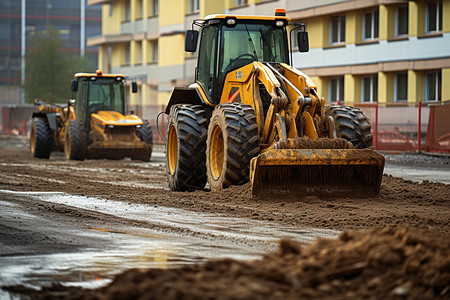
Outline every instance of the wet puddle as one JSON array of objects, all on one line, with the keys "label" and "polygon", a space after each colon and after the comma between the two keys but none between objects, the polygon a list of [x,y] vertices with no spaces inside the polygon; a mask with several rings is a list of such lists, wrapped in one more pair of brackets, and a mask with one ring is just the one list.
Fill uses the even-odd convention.
[{"label": "wet puddle", "polygon": [[[320,237],[335,238],[340,232],[332,230],[281,226],[256,220],[228,217],[217,214],[192,212],[178,209],[130,203],[87,197],[73,196],[61,193],[44,193],[16,192],[0,190],[0,200],[6,195],[25,199],[49,202],[59,206],[78,208],[88,212],[94,212],[112,216],[121,220],[116,227],[110,223],[93,227],[81,224],[77,228],[70,227],[70,234],[101,241],[101,248],[94,243],[90,246],[72,253],[57,253],[33,255],[18,255],[14,254],[0,256],[0,281],[2,286],[21,284],[36,288],[58,282],[63,284],[87,287],[97,287],[107,284],[113,276],[132,268],[165,268],[203,262],[210,259],[231,258],[241,260],[257,259],[266,253],[275,250],[280,239],[287,238],[309,243]],[[2,219],[7,221],[16,216],[20,205],[1,200]],[[32,215],[21,209],[20,214],[23,222],[32,220],[31,224],[39,223],[41,216]]]}]

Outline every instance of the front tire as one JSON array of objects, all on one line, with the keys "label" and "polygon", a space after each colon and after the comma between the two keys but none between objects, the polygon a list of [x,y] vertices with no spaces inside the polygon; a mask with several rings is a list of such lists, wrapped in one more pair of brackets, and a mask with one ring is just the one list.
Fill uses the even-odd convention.
[{"label": "front tire", "polygon": [[207,162],[207,171],[208,181],[212,191],[216,191],[234,185],[240,185],[248,182],[249,176],[250,160],[254,157],[259,154],[260,150],[258,128],[254,111],[251,106],[239,103],[231,104],[226,103],[217,106],[213,112],[208,130],[207,148],[206,152]]},{"label": "front tire", "polygon": [[204,107],[200,105],[182,104],[184,105],[175,105],[171,107],[168,119],[166,134],[166,168],[169,186],[172,191],[191,191],[205,188],[206,182],[206,160],[205,155],[208,120],[206,116],[206,111]]},{"label": "front tire", "polygon": [[65,129],[64,144],[64,148],[65,156],[67,160],[83,160],[86,156],[86,143],[84,134],[83,129],[79,122],[75,120],[69,120],[69,126]]},{"label": "front tire", "polygon": [[33,157],[39,158],[43,158],[48,159],[50,156],[53,144],[52,130],[51,130],[49,125],[46,119],[39,117],[34,117],[32,120],[30,135],[30,150]]},{"label": "front tire", "polygon": [[140,128],[136,128],[136,134],[140,140],[146,142],[150,147],[150,149],[144,153],[135,157],[136,159],[147,162],[150,161],[152,152],[153,142],[152,128],[147,120],[143,120],[143,124]]},{"label": "front tire", "polygon": [[373,136],[371,132],[371,126],[363,112],[358,108],[347,106],[340,106],[335,105],[327,107],[326,114],[328,116],[332,116],[335,122],[336,133],[338,138],[343,138],[351,142],[355,148],[360,149],[368,148],[373,149]]}]

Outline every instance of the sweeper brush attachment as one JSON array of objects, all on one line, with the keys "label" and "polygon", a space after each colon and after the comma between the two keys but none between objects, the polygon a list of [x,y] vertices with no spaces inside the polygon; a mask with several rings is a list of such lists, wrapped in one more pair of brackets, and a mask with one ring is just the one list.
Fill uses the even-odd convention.
[{"label": "sweeper brush attachment", "polygon": [[381,184],[385,159],[382,155],[370,149],[271,149],[252,159],[250,166],[250,179],[252,187],[252,194],[258,197],[288,197],[299,198],[309,195],[331,195],[335,197],[365,197],[379,193]]}]

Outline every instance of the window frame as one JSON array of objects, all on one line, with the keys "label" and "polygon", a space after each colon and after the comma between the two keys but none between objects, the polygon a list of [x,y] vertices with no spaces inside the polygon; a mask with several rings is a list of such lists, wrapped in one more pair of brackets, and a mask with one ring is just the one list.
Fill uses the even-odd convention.
[{"label": "window frame", "polygon": [[[346,39],[346,32],[345,34],[346,28],[346,16],[344,15],[334,15],[336,16],[331,16],[330,21],[330,40],[329,38],[330,45],[333,45],[344,44]],[[334,24],[333,20],[337,20],[338,23],[337,28],[337,41],[333,41],[334,35]]]},{"label": "window frame", "polygon": [[[407,102],[408,100],[408,72],[406,71],[402,72],[399,72],[395,74],[394,79],[394,102],[398,102],[400,103]],[[404,99],[400,99],[399,96],[399,76],[403,76],[404,75],[406,76],[405,85],[406,83],[405,89],[406,91],[405,92],[406,98]]]},{"label": "window frame", "polygon": [[[345,86],[344,83],[344,76],[335,76],[329,78],[329,89],[328,96],[329,102],[335,102],[340,101],[338,102],[343,103],[345,94],[344,93]],[[336,81],[336,95],[333,96],[333,91],[332,87],[333,81]]]},{"label": "window frame", "polygon": [[[400,5],[396,7],[396,11],[395,30],[395,36],[398,37],[408,36],[409,34],[409,9],[408,4],[404,5]],[[406,8],[406,32],[402,32],[402,33],[399,32],[400,26],[400,9],[403,9]]]},{"label": "window frame", "polygon": [[194,13],[199,12],[200,8],[200,4],[199,1],[201,0],[188,0],[188,13]]},{"label": "window frame", "polygon": [[[443,11],[443,5],[442,0],[437,0],[432,2],[428,1],[426,4],[425,26],[425,31],[427,34],[434,33],[442,32],[442,24],[443,14],[442,9]],[[430,26],[429,28],[430,22],[430,6],[432,5],[436,5],[436,14],[435,19],[436,17],[436,23],[433,25],[437,26],[435,30],[430,30]]]},{"label": "window frame", "polygon": [[[376,9],[372,9],[374,10],[364,12],[363,19],[363,28],[362,35],[363,40],[375,40],[379,38],[379,10],[378,8]],[[371,28],[370,33],[370,37],[366,37],[366,28],[367,24],[366,19],[369,14],[371,18],[371,20],[370,24]]]},{"label": "window frame", "polygon": [[[362,81],[361,98],[361,102],[368,103],[377,103],[378,101],[378,74],[371,74],[369,75],[363,76]],[[367,88],[365,79],[369,79],[369,89],[370,89],[369,94],[369,98],[367,101],[365,98],[365,93]]]},{"label": "window frame", "polygon": [[[425,93],[424,97],[424,101],[429,102],[440,102],[442,99],[442,80],[441,71],[439,70],[431,70],[433,71],[429,71],[425,72],[425,80],[424,93]],[[429,94],[430,96],[429,83],[429,77],[431,74],[435,75],[435,84],[434,91],[436,99],[430,99]]]},{"label": "window frame", "polygon": [[125,3],[124,17],[124,21],[126,22],[131,20],[131,0],[126,0]]}]

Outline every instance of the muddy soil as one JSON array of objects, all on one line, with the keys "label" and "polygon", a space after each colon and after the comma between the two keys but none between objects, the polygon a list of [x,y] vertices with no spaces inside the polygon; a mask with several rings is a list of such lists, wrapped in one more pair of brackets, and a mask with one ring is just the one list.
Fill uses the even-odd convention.
[{"label": "muddy soil", "polygon": [[[144,270],[131,270],[120,275],[108,286],[95,290],[69,288],[56,285],[33,294],[35,299],[344,299],[448,299],[450,295],[450,259],[448,252],[450,241],[442,235],[409,229],[385,228],[387,229],[344,233],[336,240],[320,239],[309,247],[303,248],[298,244],[288,241],[281,241],[279,249],[260,260],[244,262],[227,259],[207,262],[201,265],[165,270],[156,269]],[[16,292],[24,292],[20,288]]]},{"label": "muddy soil", "polygon": [[384,175],[380,195],[375,197],[359,198],[335,198],[328,196],[309,196],[297,199],[273,198],[269,201],[252,198],[249,184],[242,186],[235,186],[220,192],[203,191],[187,192],[171,192],[168,188],[164,162],[145,163],[125,159],[116,161],[108,160],[66,161],[61,154],[52,154],[51,160],[32,159],[27,149],[0,149],[0,189],[19,191],[57,191],[75,195],[90,196],[107,199],[179,208],[196,211],[211,212],[237,217],[243,217],[289,225],[347,230],[375,228],[390,226],[412,227],[439,232],[450,235],[450,185],[425,181],[419,183]]},{"label": "muddy soil", "polygon": [[[53,155],[49,161],[31,158],[27,149],[0,149],[0,189],[19,191],[57,191],[75,195],[81,195],[128,202],[180,208],[193,211],[211,212],[229,216],[250,218],[285,225],[336,229],[341,231],[372,230],[368,233],[352,232],[344,233],[338,241],[319,241],[305,250],[290,242],[283,242],[279,250],[260,261],[252,262],[220,261],[198,266],[169,270],[131,271],[119,277],[109,286],[97,292],[78,291],[64,292],[53,286],[51,294],[37,294],[32,297],[58,295],[79,298],[104,296],[113,299],[147,298],[152,299],[292,299],[301,297],[338,298],[392,298],[406,296],[410,298],[450,298],[450,263],[448,254],[450,231],[450,185],[425,181],[419,183],[384,175],[380,196],[360,198],[351,197],[310,196],[294,199],[274,198],[268,201],[252,198],[249,185],[233,187],[220,192],[198,191],[190,193],[168,191],[163,161],[146,163],[124,159],[117,161],[105,160],[65,161],[62,155]],[[70,211],[71,216],[77,215],[80,219],[90,217]]]}]

